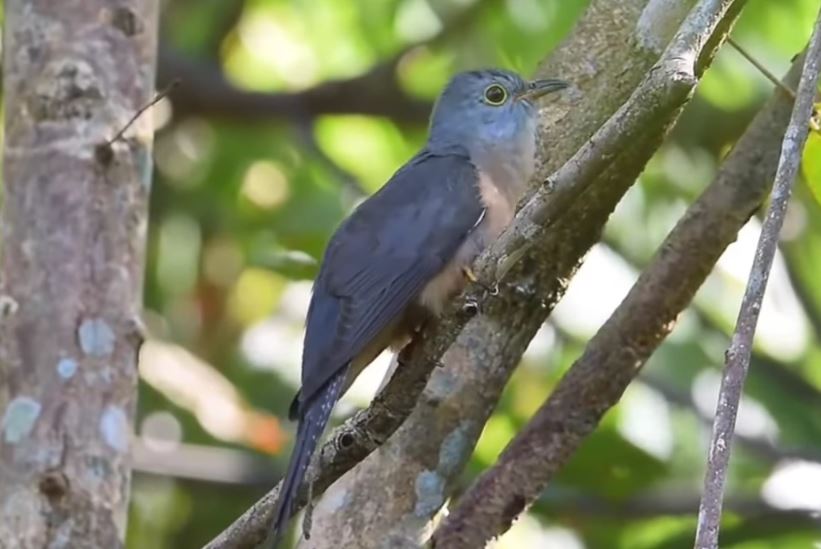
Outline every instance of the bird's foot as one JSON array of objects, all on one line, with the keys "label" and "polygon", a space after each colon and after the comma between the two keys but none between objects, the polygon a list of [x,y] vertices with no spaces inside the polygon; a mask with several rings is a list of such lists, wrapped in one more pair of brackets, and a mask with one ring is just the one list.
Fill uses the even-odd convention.
[{"label": "bird's foot", "polygon": [[485,291],[487,295],[494,297],[499,294],[499,289],[498,284],[495,283],[491,286],[488,285],[481,281],[475,273],[470,267],[463,267],[462,270],[465,277],[468,281],[477,285]]},{"label": "bird's foot", "polygon": [[463,312],[467,313],[467,314],[472,316],[477,314],[481,311],[481,307],[480,302],[473,298],[468,297],[462,307]]},{"label": "bird's foot", "polygon": [[463,309],[466,313],[473,315],[477,314],[481,312],[481,302],[488,297],[494,297],[499,295],[499,288],[497,282],[490,286],[481,281],[475,273],[470,267],[463,267],[462,270],[463,274],[468,281],[477,285],[483,290],[484,294],[481,300],[469,295],[464,304]]}]

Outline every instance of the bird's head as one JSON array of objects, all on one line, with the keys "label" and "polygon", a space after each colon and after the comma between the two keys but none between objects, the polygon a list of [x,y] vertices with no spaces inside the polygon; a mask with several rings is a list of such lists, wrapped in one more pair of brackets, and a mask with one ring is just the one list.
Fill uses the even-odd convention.
[{"label": "bird's head", "polygon": [[435,147],[463,146],[474,156],[502,149],[517,149],[521,145],[529,145],[532,153],[532,145],[534,141],[538,115],[534,102],[548,93],[566,88],[569,84],[559,79],[547,79],[527,81],[514,72],[494,69],[464,72],[453,77],[436,102],[430,124],[429,144]]}]

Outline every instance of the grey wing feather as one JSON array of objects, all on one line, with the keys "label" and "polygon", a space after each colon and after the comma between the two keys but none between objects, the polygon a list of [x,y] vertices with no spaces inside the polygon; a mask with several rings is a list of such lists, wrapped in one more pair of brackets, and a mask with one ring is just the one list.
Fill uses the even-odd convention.
[{"label": "grey wing feather", "polygon": [[398,317],[433,277],[441,271],[476,224],[483,211],[476,182],[478,173],[465,154],[459,151],[444,155],[434,155],[423,151],[401,169],[382,189],[367,200],[341,225],[330,242],[314,287],[305,334],[300,408],[336,373],[344,368],[388,325]]}]

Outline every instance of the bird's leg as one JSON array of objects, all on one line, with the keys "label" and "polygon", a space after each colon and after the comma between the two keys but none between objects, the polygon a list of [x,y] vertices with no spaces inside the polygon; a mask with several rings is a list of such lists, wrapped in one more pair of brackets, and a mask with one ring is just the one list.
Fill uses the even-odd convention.
[{"label": "bird's leg", "polygon": [[[497,296],[499,293],[499,289],[498,284],[494,283],[493,286],[489,286],[480,280],[473,270],[468,266],[464,266],[462,270],[464,276],[468,281],[477,285],[483,289],[485,293],[485,296]],[[480,312],[480,305],[477,300],[471,297],[467,301],[465,305],[465,309],[471,309],[476,312]]]}]

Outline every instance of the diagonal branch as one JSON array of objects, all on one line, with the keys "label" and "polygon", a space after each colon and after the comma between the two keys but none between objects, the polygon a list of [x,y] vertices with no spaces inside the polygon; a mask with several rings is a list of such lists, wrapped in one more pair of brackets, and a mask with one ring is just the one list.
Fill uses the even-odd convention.
[{"label": "diagonal branch", "polygon": [[667,238],[652,262],[639,278],[625,299],[589,343],[581,357],[576,361],[526,427],[513,439],[496,464],[471,486],[434,536],[434,541],[444,547],[476,547],[506,529],[514,518],[542,492],[554,475],[598,424],[605,412],[614,406],[647,359],[671,330],[679,313],[685,308],[723,251],[765,197],[778,158],[772,146],[784,132],[790,104],[780,95],[773,97],[742,137],[720,170],[716,179],[689,209]]},{"label": "diagonal branch", "polygon": [[754,335],[769,275],[777,248],[779,235],[806,140],[821,68],[821,11],[811,39],[788,128],[781,147],[781,154],[776,174],[771,203],[764,221],[753,264],[739,313],[735,332],[726,355],[725,366],[714,423],[696,537],[696,548],[705,549],[717,548],[723,495],[736,417],[751,356]]}]

